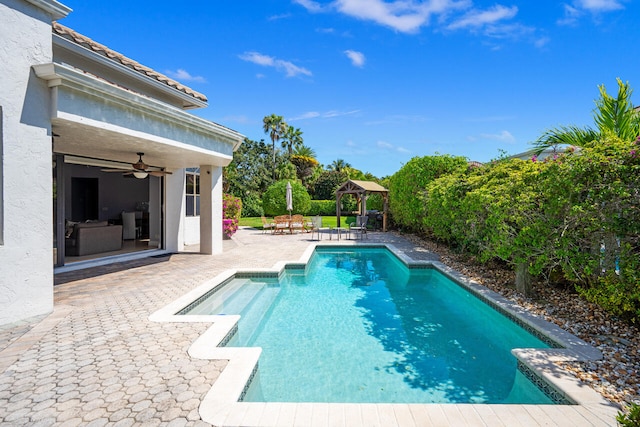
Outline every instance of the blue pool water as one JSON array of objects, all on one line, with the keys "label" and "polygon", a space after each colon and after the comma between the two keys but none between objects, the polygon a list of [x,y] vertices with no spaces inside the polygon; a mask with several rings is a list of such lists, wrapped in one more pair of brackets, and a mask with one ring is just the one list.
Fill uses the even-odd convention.
[{"label": "blue pool water", "polygon": [[317,248],[306,269],[288,269],[280,280],[273,278],[235,279],[192,310],[189,314],[242,314],[238,330],[227,346],[258,346],[263,348],[257,375],[245,397],[245,401],[340,402],[365,403],[518,403],[547,404],[554,403],[517,369],[517,362],[510,352],[514,348],[547,348],[546,344],[484,303],[437,271],[430,269],[409,269],[385,248]]}]

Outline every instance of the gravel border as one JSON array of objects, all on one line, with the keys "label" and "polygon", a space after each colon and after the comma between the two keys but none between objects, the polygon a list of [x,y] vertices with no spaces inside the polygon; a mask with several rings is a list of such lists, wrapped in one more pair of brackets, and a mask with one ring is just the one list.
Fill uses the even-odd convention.
[{"label": "gravel border", "polygon": [[405,238],[430,251],[439,254],[443,263],[455,269],[469,278],[496,292],[580,338],[600,350],[603,355],[602,360],[585,362],[565,362],[560,365],[573,373],[581,380],[598,392],[609,401],[627,405],[632,402],[640,404],[640,329],[613,317],[594,304],[588,302],[569,290],[553,287],[541,282],[533,283],[533,297],[525,297],[516,291],[513,285],[515,281],[515,273],[499,263],[480,264],[471,257],[455,253],[445,245],[424,237],[408,234],[402,234]]}]

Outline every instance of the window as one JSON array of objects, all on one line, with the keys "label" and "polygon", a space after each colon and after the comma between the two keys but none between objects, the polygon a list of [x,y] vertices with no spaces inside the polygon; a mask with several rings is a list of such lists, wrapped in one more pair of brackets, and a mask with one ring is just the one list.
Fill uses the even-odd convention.
[{"label": "window", "polygon": [[200,216],[200,179],[199,168],[188,168],[186,171],[186,187],[185,191],[186,197],[186,216]]}]

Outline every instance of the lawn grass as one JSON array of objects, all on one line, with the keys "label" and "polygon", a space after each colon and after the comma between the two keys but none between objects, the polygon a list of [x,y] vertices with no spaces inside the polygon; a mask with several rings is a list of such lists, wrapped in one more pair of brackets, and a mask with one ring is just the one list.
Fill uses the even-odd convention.
[{"label": "lawn grass", "polygon": [[[239,225],[253,227],[258,229],[262,229],[262,222],[261,217],[244,217],[240,218]],[[322,216],[322,227],[337,227],[337,216]],[[355,216],[341,216],[341,226],[346,227],[350,223],[355,221]],[[311,218],[309,215],[305,218]],[[268,220],[273,218],[267,218]]]}]

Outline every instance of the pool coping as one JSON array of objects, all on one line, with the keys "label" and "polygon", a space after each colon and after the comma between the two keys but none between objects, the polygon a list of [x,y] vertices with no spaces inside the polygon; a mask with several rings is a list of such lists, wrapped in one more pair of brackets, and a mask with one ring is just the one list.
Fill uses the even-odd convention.
[{"label": "pool coping", "polygon": [[[568,425],[616,425],[615,416],[620,409],[573,375],[559,367],[555,362],[597,360],[602,358],[600,351],[572,334],[532,313],[438,261],[416,261],[392,244],[348,242],[315,242],[309,246],[298,261],[280,261],[270,268],[248,269],[230,269],[216,276],[149,316],[149,320],[156,322],[203,322],[212,324],[188,349],[188,355],[198,359],[228,360],[227,365],[200,404],[199,412],[203,420],[217,426],[251,425],[256,426],[285,425],[345,425],[349,426],[370,425],[422,425],[422,421],[435,424],[476,425],[478,421],[485,423],[492,419],[491,425],[510,425],[509,419],[529,420],[535,425],[556,425],[559,417],[571,416],[582,422]],[[181,315],[177,314],[196,299],[239,274],[252,274],[281,275],[286,268],[304,268],[317,247],[342,247],[350,245],[365,247],[383,247],[388,249],[409,268],[433,268],[451,279],[497,309],[517,319],[528,327],[543,334],[564,348],[514,349],[512,353],[528,374],[551,388],[550,392],[575,404],[568,405],[470,404],[376,404],[266,402],[239,402],[257,369],[261,347],[221,347],[235,331],[240,315]]]}]

